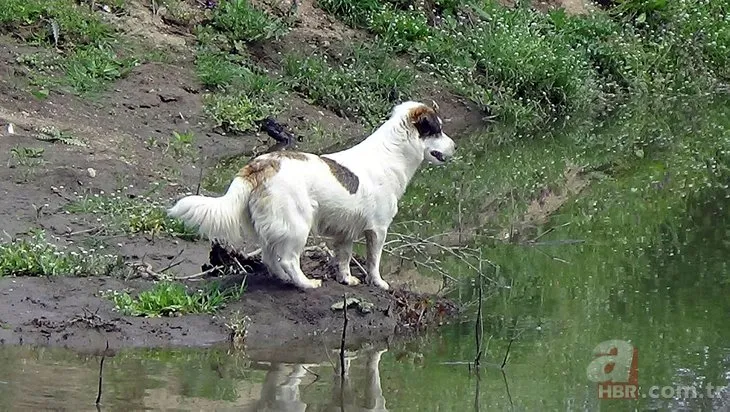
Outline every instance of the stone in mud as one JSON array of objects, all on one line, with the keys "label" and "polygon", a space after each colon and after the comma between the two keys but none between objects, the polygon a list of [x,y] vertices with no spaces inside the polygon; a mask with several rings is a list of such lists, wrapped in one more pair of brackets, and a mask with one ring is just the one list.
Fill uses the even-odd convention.
[{"label": "stone in mud", "polygon": [[347,307],[348,309],[355,305],[359,305],[361,301],[357,298],[347,298],[344,303],[342,300],[335,303],[331,306],[331,309],[335,311],[344,309],[345,302],[347,303]]}]

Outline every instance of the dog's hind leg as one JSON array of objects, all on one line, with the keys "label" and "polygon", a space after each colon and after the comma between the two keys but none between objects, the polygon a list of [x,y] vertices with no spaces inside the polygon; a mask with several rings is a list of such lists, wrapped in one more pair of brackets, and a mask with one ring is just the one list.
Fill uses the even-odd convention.
[{"label": "dog's hind leg", "polygon": [[309,226],[304,224],[298,224],[291,222],[286,233],[275,242],[271,244],[273,254],[278,260],[274,263],[279,265],[294,285],[302,289],[310,289],[320,287],[322,282],[318,279],[311,279],[306,276],[301,269],[300,264],[300,256],[305,247],[309,232]]},{"label": "dog's hind leg", "polygon": [[370,230],[366,230],[365,233],[367,249],[367,268],[368,272],[366,280],[367,282],[385,290],[389,289],[389,284],[383,280],[380,274],[380,262],[387,232],[387,228],[378,228]]},{"label": "dog's hind leg", "polygon": [[287,258],[282,258],[280,263],[282,268],[289,276],[293,284],[302,289],[311,289],[320,287],[322,282],[320,279],[311,279],[306,276],[301,269],[300,264],[300,257],[299,253],[294,255],[291,255]]},{"label": "dog's hind leg", "polygon": [[266,266],[270,273],[285,283],[291,283],[292,281],[289,276],[279,263],[278,259],[274,253],[267,248],[262,248],[262,261]]},{"label": "dog's hind leg", "polygon": [[351,275],[350,262],[352,257],[353,241],[349,239],[338,239],[335,249],[335,255],[338,267],[337,277],[337,281],[344,284],[352,286],[360,284],[360,280],[354,276]]}]

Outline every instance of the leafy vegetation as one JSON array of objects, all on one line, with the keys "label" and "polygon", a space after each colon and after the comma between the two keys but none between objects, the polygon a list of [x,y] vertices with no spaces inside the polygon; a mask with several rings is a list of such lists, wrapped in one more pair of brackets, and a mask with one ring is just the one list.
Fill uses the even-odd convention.
[{"label": "leafy vegetation", "polygon": [[80,247],[76,250],[62,247],[48,241],[45,231],[35,231],[27,238],[14,239],[5,243],[0,243],[0,276],[91,276],[108,275],[121,266],[119,257],[108,254],[102,254],[92,248],[88,250]]},{"label": "leafy vegetation", "polygon": [[199,79],[212,92],[205,96],[206,111],[220,127],[229,132],[244,132],[256,129],[257,123],[267,116],[278,113],[281,109],[285,90],[281,82],[270,76],[267,71],[252,63],[248,51],[247,46],[269,40],[278,39],[286,33],[287,29],[286,23],[253,6],[248,0],[223,0],[212,12],[209,25],[197,27],[196,32],[199,44],[199,49],[195,59]]},{"label": "leafy vegetation", "polygon": [[395,102],[410,96],[415,74],[412,70],[400,68],[393,64],[389,55],[376,46],[361,45],[352,48],[334,61],[326,55],[314,54],[310,55],[292,54],[285,56],[283,64],[283,71],[289,85],[295,90],[303,94],[316,104],[329,109],[342,116],[366,121],[370,126],[374,126],[382,121]]},{"label": "leafy vegetation", "polygon": [[197,231],[186,227],[182,221],[168,217],[164,205],[159,201],[143,196],[131,196],[119,190],[109,194],[104,193],[84,196],[80,195],[77,200],[67,205],[66,210],[71,213],[90,214],[94,216],[98,225],[105,230],[114,233],[118,233],[159,235],[163,234],[188,240],[198,239]]},{"label": "leafy vegetation", "polygon": [[120,312],[126,315],[151,317],[170,316],[177,316],[187,314],[205,313],[212,314],[224,307],[227,302],[240,299],[245,290],[245,283],[236,289],[221,290],[218,284],[210,284],[204,289],[200,289],[190,293],[183,284],[172,281],[163,281],[156,284],[152,289],[139,293],[137,297],[132,297],[128,292],[106,292],[105,296],[113,301]]},{"label": "leafy vegetation", "polygon": [[[52,46],[63,51],[63,54],[43,53],[18,60],[31,70],[33,79],[38,86],[70,87],[80,93],[99,91],[109,83],[125,75],[137,64],[138,60],[131,56],[125,56],[119,45],[115,28],[101,19],[99,15],[71,0],[53,0],[49,1],[37,0],[5,0],[0,8],[0,33],[10,33],[24,41],[41,46]],[[55,76],[57,69],[63,73],[62,77]]]},{"label": "leafy vegetation", "polygon": [[212,19],[213,26],[225,36],[230,43],[235,45],[238,42],[249,43],[254,43],[266,40],[278,38],[286,33],[286,24],[282,21],[253,6],[249,0],[224,0],[216,7]]},{"label": "leafy vegetation", "polygon": [[705,89],[727,75],[727,51],[730,46],[730,25],[720,4],[689,0],[679,2],[628,0],[609,13],[598,12],[583,16],[570,16],[559,10],[544,14],[522,7],[509,10],[490,0],[474,2],[434,1],[434,10],[426,9],[414,2],[388,1],[318,0],[320,7],[355,27],[367,29],[393,51],[406,53],[417,67],[438,75],[457,92],[479,104],[487,114],[514,125],[522,135],[558,118],[579,113],[600,114],[615,107],[628,95],[636,93],[694,93]]}]

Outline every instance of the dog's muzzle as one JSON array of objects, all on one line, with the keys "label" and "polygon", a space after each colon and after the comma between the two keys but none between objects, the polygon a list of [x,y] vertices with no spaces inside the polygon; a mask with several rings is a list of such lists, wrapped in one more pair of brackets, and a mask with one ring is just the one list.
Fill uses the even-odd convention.
[{"label": "dog's muzzle", "polygon": [[450,157],[441,152],[436,150],[431,150],[433,151],[430,151],[431,156],[432,156],[439,161],[444,163],[448,161]]}]

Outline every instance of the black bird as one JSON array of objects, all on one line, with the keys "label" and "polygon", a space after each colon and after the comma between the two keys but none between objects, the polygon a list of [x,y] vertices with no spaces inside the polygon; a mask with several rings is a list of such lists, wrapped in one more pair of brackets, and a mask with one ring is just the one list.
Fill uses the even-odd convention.
[{"label": "black bird", "polygon": [[260,125],[260,130],[265,132],[272,138],[276,141],[288,147],[293,144],[297,141],[301,141],[301,138],[299,138],[292,133],[286,130],[283,125],[279,123],[271,117],[268,117],[262,121]]}]

